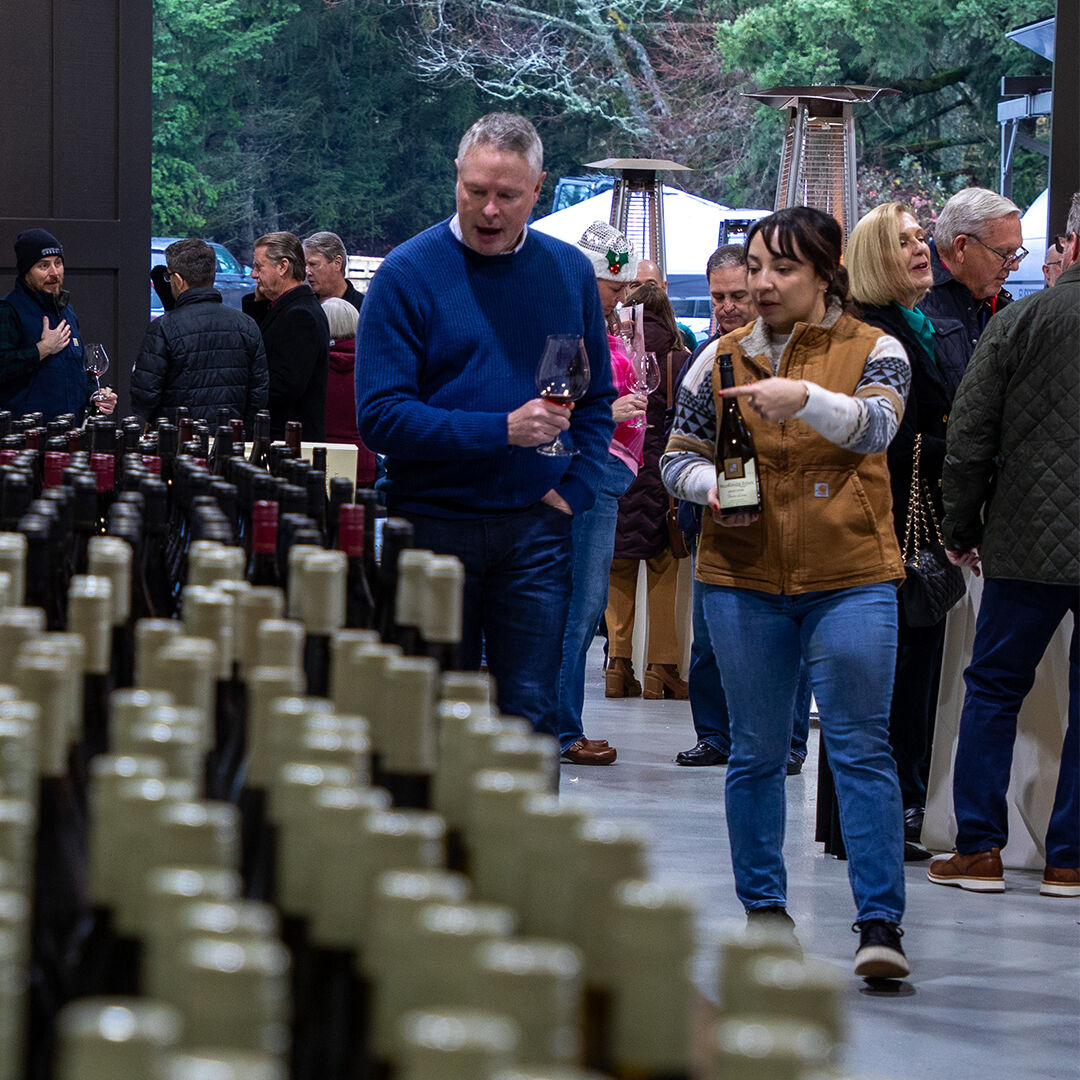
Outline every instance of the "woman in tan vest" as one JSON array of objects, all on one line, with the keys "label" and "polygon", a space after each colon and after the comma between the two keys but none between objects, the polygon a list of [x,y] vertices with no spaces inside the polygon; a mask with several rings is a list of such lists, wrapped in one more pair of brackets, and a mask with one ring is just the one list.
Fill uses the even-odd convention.
[{"label": "woman in tan vest", "polygon": [[[672,495],[711,507],[704,520],[695,570],[731,716],[732,750],[726,778],[726,810],[737,892],[750,918],[790,928],[783,857],[785,776],[800,661],[805,659],[835,782],[860,935],[854,972],[866,978],[900,978],[910,971],[900,941],[904,905],[902,808],[887,732],[897,636],[896,584],[904,575],[893,526],[886,449],[900,422],[910,381],[910,367],[900,342],[846,314],[847,282],[840,260],[842,235],[837,221],[818,210],[801,207],[784,209],[754,224],[747,237],[748,283],[760,318],[724,337],[690,369],[680,391],[673,430],[662,463],[663,480]],[[719,415],[729,397],[737,397],[756,446],[762,506],[760,514],[720,515],[714,457]],[[726,353],[734,363],[735,387],[720,391],[720,357]]]}]

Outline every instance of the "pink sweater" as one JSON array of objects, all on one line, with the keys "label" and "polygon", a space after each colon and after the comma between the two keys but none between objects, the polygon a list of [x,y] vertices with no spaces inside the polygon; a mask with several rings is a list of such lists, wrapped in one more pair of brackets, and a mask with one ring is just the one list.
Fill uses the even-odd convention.
[{"label": "pink sweater", "polygon": [[[646,427],[632,427],[627,421],[617,425],[608,451],[625,463],[636,476],[642,459]],[[612,376],[616,391],[616,398],[633,392],[635,383],[635,373],[621,338],[608,335],[608,339],[611,356]]]}]

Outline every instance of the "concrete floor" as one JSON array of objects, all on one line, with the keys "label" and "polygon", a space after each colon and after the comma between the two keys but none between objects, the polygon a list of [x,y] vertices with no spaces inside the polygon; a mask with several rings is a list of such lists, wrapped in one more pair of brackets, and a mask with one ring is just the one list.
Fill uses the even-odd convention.
[{"label": "concrete floor", "polygon": [[[811,753],[801,776],[789,778],[786,854],[790,910],[806,953],[835,963],[848,977],[849,1032],[843,1063],[852,1077],[969,1080],[1077,1078],[1080,1074],[1080,902],[1039,896],[1039,872],[1007,871],[1005,894],[980,895],[928,883],[925,863],[907,864],[907,908],[904,945],[913,970],[900,995],[884,997],[862,993],[863,983],[850,974],[857,936],[849,931],[854,914],[844,863],[825,855],[813,840],[818,732],[811,731]],[[695,743],[688,702],[604,699],[599,639],[589,658],[584,726],[587,736],[608,739],[620,751],[616,765],[602,768],[562,765],[562,790],[587,797],[612,816],[648,822],[656,832],[652,872],[660,882],[693,887],[701,896],[700,947],[695,976],[700,991],[715,1003],[717,937],[743,922],[742,908],[735,897],[723,809],[724,768],[684,768],[673,765],[674,754]]]}]

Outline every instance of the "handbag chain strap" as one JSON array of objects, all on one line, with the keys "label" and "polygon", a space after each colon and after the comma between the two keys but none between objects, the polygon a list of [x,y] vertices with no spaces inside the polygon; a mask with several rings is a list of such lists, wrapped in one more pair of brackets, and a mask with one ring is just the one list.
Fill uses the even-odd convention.
[{"label": "handbag chain strap", "polygon": [[915,438],[910,490],[906,520],[902,558],[906,562],[915,555],[917,551],[932,544],[936,538],[937,545],[944,547],[943,538],[937,516],[927,484],[920,474],[920,466],[922,437],[920,432]]}]

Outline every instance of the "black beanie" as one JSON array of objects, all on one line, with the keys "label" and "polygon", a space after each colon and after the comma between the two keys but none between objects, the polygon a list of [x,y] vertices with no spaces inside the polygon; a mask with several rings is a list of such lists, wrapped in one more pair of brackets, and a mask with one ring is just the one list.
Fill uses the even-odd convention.
[{"label": "black beanie", "polygon": [[17,276],[21,278],[39,261],[44,258],[57,255],[63,258],[63,249],[58,240],[46,230],[39,228],[33,228],[20,233],[15,242],[16,268]]}]

